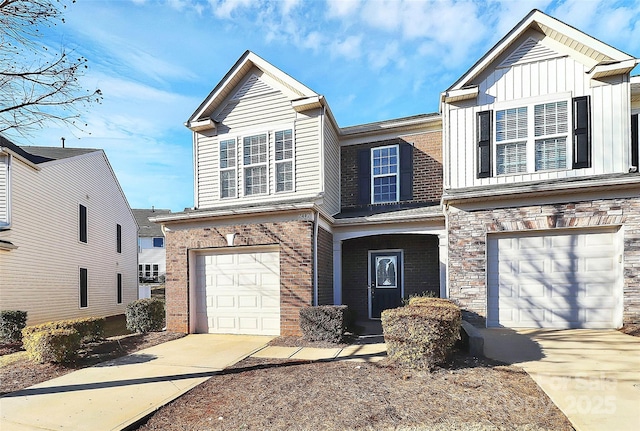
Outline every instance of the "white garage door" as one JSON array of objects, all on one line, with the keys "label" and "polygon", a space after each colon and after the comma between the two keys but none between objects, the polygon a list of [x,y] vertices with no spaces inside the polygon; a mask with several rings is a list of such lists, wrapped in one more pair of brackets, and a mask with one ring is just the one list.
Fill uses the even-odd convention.
[{"label": "white garage door", "polygon": [[539,232],[514,235],[489,235],[487,247],[488,269],[488,307],[487,326],[561,328],[616,328],[622,324],[622,247],[620,234],[612,230],[599,231],[564,231],[558,234],[543,235]]},{"label": "white garage door", "polygon": [[263,335],[280,335],[280,288],[279,251],[254,251],[238,253],[213,253],[196,255],[195,273],[196,277],[196,333],[250,334]]}]

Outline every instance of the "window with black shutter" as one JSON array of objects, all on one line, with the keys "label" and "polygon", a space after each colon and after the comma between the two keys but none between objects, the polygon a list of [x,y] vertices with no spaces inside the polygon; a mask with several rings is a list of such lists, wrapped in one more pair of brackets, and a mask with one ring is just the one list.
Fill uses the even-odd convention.
[{"label": "window with black shutter", "polygon": [[80,268],[79,292],[80,300],[80,308],[84,308],[88,307],[88,274],[86,268]]},{"label": "window with black shutter", "polygon": [[122,302],[122,275],[123,274],[119,273],[117,275],[117,304],[121,304]]},{"label": "window with black shutter", "polygon": [[573,167],[574,169],[591,167],[591,142],[590,119],[590,96],[573,97]]},{"label": "window with black shutter", "polygon": [[477,115],[477,134],[478,156],[478,178],[483,178],[490,177],[492,168],[491,163],[492,119],[492,110],[479,112]]},{"label": "window with black shutter", "polygon": [[639,120],[640,114],[635,114],[631,116],[631,165],[637,168],[640,166],[640,157],[639,155],[640,151],[640,146],[639,137],[640,129]]},{"label": "window with black shutter", "polygon": [[117,253],[121,253],[122,251],[122,228],[120,224],[117,224],[116,227]]},{"label": "window with black shutter", "polygon": [[363,205],[371,204],[371,189],[370,166],[370,149],[363,149],[358,152],[358,204]]},{"label": "window with black shutter", "polygon": [[413,199],[412,193],[413,191],[413,145],[406,143],[400,145],[400,197],[400,201],[408,201]]},{"label": "window with black shutter", "polygon": [[87,208],[83,205],[79,203],[79,241],[87,244]]}]

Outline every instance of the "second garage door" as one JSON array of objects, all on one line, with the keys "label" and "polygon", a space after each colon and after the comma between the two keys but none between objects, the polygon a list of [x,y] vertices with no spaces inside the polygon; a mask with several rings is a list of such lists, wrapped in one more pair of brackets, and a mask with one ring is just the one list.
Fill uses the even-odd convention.
[{"label": "second garage door", "polygon": [[280,288],[279,251],[252,251],[251,252],[217,253],[197,254],[195,263],[196,291],[195,305],[196,311],[196,332],[201,333],[251,334],[260,335],[280,335]]},{"label": "second garage door", "polygon": [[487,244],[488,276],[488,311],[487,326],[566,328],[617,328],[622,322],[622,252],[620,236],[616,230],[596,230],[592,231],[564,231],[552,234],[531,233],[523,234],[503,234],[489,235]]}]

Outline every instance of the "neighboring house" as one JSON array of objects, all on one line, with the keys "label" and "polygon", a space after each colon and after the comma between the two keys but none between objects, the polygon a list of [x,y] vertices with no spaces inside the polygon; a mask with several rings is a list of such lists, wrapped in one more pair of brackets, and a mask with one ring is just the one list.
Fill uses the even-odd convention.
[{"label": "neighboring house", "polygon": [[28,312],[28,325],[54,320],[94,316],[98,317],[123,314],[127,304],[137,298],[137,227],[134,217],[104,152],[91,149],[18,146],[0,136],[0,307],[4,310],[22,310]]},{"label": "neighboring house", "polygon": [[[630,84],[629,72],[637,60],[535,10],[442,96],[442,112],[342,128],[338,126],[324,98],[249,51],[244,54],[185,123],[194,132],[195,209],[151,218],[166,227],[167,255],[167,324],[171,331],[298,335],[299,308],[310,305],[347,304],[360,319],[379,318],[381,310],[399,305],[403,297],[428,292],[457,300],[476,322],[508,326],[581,326],[618,327],[625,320],[640,319],[638,263],[640,176],[629,172],[637,157],[637,134],[630,133],[631,103],[637,111],[638,84]],[[529,266],[544,274],[521,286],[503,276],[505,269],[527,271],[527,253],[509,252],[506,247],[532,248],[543,266]],[[526,319],[543,309],[565,319]],[[584,296],[597,295],[604,307],[581,304]],[[563,243],[576,244],[560,256]]]},{"label": "neighboring house", "polygon": [[149,217],[153,217],[170,213],[172,211],[165,209],[153,209],[134,209],[132,210],[139,228],[138,233],[138,277],[139,283],[144,284],[150,283],[152,284],[163,283],[165,279],[166,265],[166,252],[164,240],[164,235],[162,231],[161,225],[149,221]]}]

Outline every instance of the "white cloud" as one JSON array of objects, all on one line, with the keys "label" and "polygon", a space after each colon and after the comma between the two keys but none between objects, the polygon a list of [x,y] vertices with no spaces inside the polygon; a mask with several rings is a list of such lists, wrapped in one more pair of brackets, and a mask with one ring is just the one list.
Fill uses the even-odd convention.
[{"label": "white cloud", "polygon": [[339,18],[354,15],[361,6],[361,0],[327,0],[328,9],[327,12],[327,17],[332,18],[337,17]]},{"label": "white cloud", "polygon": [[341,42],[335,42],[332,44],[331,51],[332,54],[336,54],[344,57],[348,59],[355,59],[361,57],[361,48],[363,37],[362,35],[354,35],[348,37]]},{"label": "white cloud", "polygon": [[216,17],[221,18],[230,19],[233,12],[237,10],[237,9],[250,7],[252,4],[251,0],[208,0],[211,6]]},{"label": "white cloud", "polygon": [[397,65],[401,66],[404,64],[404,60],[400,54],[399,44],[396,40],[385,45],[382,49],[370,52],[368,56],[369,62],[374,70],[378,70],[383,68],[391,62],[395,62]]}]

